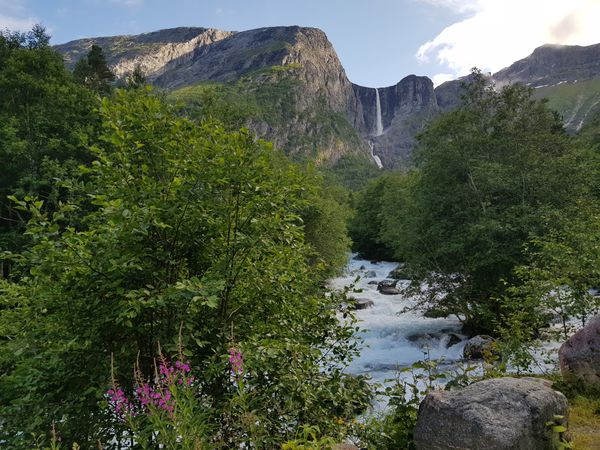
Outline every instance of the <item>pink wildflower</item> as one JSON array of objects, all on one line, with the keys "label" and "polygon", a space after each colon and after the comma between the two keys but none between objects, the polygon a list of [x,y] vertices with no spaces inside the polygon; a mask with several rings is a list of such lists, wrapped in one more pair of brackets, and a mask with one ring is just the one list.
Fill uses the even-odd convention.
[{"label": "pink wildflower", "polygon": [[124,420],[125,416],[130,415],[134,415],[133,405],[125,395],[121,388],[116,388],[107,390],[107,394],[109,397],[109,404],[113,410],[115,414],[120,420]]},{"label": "pink wildflower", "polygon": [[240,377],[243,373],[243,359],[242,355],[240,351],[234,348],[230,348],[228,351],[230,356],[229,357],[229,363],[231,367],[231,373],[236,377]]}]

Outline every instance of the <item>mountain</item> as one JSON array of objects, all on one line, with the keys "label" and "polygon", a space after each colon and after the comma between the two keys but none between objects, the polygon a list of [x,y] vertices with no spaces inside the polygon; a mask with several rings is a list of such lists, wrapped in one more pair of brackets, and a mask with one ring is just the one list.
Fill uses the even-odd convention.
[{"label": "mountain", "polygon": [[71,68],[95,43],[103,48],[109,64],[117,77],[123,78],[139,64],[151,83],[170,92],[173,97],[192,101],[200,96],[209,86],[229,93],[233,99],[254,106],[247,125],[260,136],[269,139],[296,159],[310,158],[327,167],[353,160],[363,165],[366,161],[390,167],[406,165],[414,142],[414,136],[438,110],[431,81],[425,77],[408,76],[394,86],[377,89],[359,86],[350,82],[333,47],[323,31],[313,28],[292,26],[263,28],[240,32],[230,32],[204,28],[176,28],[133,36],[118,36],[83,39],[56,46]]},{"label": "mountain", "polygon": [[[460,103],[461,82],[468,81],[468,77],[444,83],[434,89],[430,78],[410,75],[393,86],[378,88],[360,86],[351,82],[326,34],[318,29],[295,26],[262,28],[240,32],[194,27],[175,28],[132,36],[119,36],[82,39],[56,46],[71,68],[95,43],[103,48],[109,64],[117,77],[123,78],[139,65],[151,83],[167,91],[170,98],[192,104],[198,103],[208,91],[214,90],[247,112],[244,124],[259,136],[271,141],[293,158],[314,160],[319,165],[353,173],[364,167],[400,168],[410,166],[416,134],[437,114],[454,108]],[[533,54],[488,77],[498,86],[516,82],[533,86],[536,97],[549,97],[549,104],[563,115],[567,128],[576,132],[600,107],[600,44],[586,47],[547,45],[534,50]]]},{"label": "mountain", "polygon": [[[534,88],[534,98],[547,98],[550,107],[562,114],[567,130],[574,132],[579,131],[588,119],[600,110],[600,44],[586,46],[546,45],[536,48],[531,54],[494,74],[490,74],[489,79],[498,87],[513,83],[521,83]],[[444,111],[454,108],[460,101],[460,83],[468,80],[468,76],[461,79],[446,82],[435,89],[439,107]]]}]

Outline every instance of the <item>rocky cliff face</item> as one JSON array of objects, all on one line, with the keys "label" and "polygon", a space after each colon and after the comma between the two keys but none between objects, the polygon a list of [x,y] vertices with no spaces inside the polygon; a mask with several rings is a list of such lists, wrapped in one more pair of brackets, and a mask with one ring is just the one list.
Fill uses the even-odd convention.
[{"label": "rocky cliff face", "polygon": [[118,78],[122,78],[133,71],[136,65],[140,66],[148,79],[152,81],[165,72],[174,61],[183,61],[190,57],[195,50],[207,47],[235,33],[211,29],[186,27],[172,29],[132,36],[118,36],[83,39],[56,46],[55,48],[64,55],[65,61],[69,67],[73,67],[80,58],[86,55],[93,44],[101,46],[105,51],[108,63],[112,70]]},{"label": "rocky cliff face", "polygon": [[552,85],[559,83],[582,81],[591,79],[600,76],[600,44],[582,47],[578,46],[546,45],[539,47],[529,56],[494,74],[492,79],[500,86],[511,83],[522,83],[535,88]]},{"label": "rocky cliff face", "polygon": [[415,143],[414,135],[421,131],[427,122],[439,112],[432,81],[428,78],[409,75],[394,86],[376,89],[353,85],[356,99],[356,107],[349,110],[351,114],[351,123],[372,146],[374,155],[379,157],[384,167],[407,167],[410,163],[411,151]]},{"label": "rocky cliff face", "polygon": [[294,113],[284,124],[266,120],[261,117],[250,118],[248,124],[259,136],[272,140],[292,155],[312,157],[322,164],[332,164],[344,155],[356,153],[375,163],[371,150],[388,167],[405,164],[413,144],[414,135],[437,110],[431,81],[424,77],[409,76],[395,86],[379,89],[382,130],[380,136],[376,130],[378,113],[376,98],[377,90],[352,84],[348,79],[333,47],[323,32],[317,29],[294,26],[263,28],[241,32],[229,32],[203,28],[179,28],[132,36],[119,36],[84,39],[57,46],[57,50],[63,53],[67,64],[73,66],[78,59],[85,55],[94,43],[103,47],[108,62],[117,77],[122,78],[139,65],[153,84],[171,91],[203,82],[231,83],[241,79],[255,86],[272,84],[281,81],[282,74],[260,73],[269,68],[287,68],[285,76],[294,78],[288,101],[293,103]]},{"label": "rocky cliff face", "polygon": [[[454,108],[460,103],[460,80],[444,83],[434,90],[430,78],[410,75],[394,86],[375,89],[356,85],[349,81],[333,47],[323,31],[313,28],[293,26],[263,28],[241,32],[231,32],[205,28],[176,28],[133,36],[119,36],[84,39],[57,46],[69,67],[86,54],[94,43],[104,49],[109,64],[117,77],[122,78],[139,65],[152,83],[171,92],[207,82],[236,87],[235,93],[258,102],[272,101],[270,113],[248,118],[247,125],[261,137],[270,140],[294,157],[315,159],[319,164],[332,165],[345,155],[354,155],[387,168],[404,167],[411,164],[410,158],[416,135],[430,119],[440,112]],[[600,44],[588,47],[544,46],[537,49],[528,57],[495,74],[491,78],[497,85],[518,82],[536,87],[540,95],[556,95],[548,90],[561,83],[574,84],[600,77]],[[573,104],[556,106],[564,114],[576,109],[570,121],[580,127],[589,113],[600,104],[600,95],[592,82],[583,98],[579,90]]]}]

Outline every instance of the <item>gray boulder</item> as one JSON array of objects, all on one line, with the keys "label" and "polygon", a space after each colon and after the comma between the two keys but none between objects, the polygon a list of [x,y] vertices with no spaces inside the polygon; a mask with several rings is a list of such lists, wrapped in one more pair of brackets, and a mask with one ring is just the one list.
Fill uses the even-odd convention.
[{"label": "gray boulder", "polygon": [[376,272],[374,270],[370,270],[366,272],[364,276],[366,277],[364,278],[376,278],[377,276]]},{"label": "gray boulder", "polygon": [[546,423],[554,420],[554,415],[566,415],[568,404],[564,395],[553,390],[550,382],[532,378],[511,378],[510,377],[480,381],[458,391],[435,391],[429,394],[420,405],[417,423],[414,432],[416,450],[546,450],[554,448],[556,438]]},{"label": "gray boulder", "polygon": [[374,302],[372,300],[365,298],[351,298],[352,304],[356,310],[363,310],[371,307],[374,306]]},{"label": "gray boulder", "polygon": [[573,381],[578,381],[590,387],[600,387],[600,314],[591,319],[586,326],[573,335],[560,347],[559,356],[560,367],[564,378]]},{"label": "gray boulder", "polygon": [[465,345],[463,352],[463,357],[470,360],[475,359],[484,359],[488,355],[498,355],[496,349],[496,345],[495,341],[492,337],[485,335],[478,335],[470,339],[469,339]]},{"label": "gray boulder", "polygon": [[395,280],[390,280],[386,279],[379,282],[377,286],[377,290],[381,293],[387,295],[395,295],[400,294],[400,290],[396,288],[397,282],[399,281]]}]

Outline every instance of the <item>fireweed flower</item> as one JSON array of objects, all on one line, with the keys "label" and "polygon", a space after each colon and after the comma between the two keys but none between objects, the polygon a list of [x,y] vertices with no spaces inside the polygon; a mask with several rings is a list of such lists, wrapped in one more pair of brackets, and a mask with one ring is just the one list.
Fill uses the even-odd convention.
[{"label": "fireweed flower", "polygon": [[229,363],[231,367],[231,374],[238,378],[243,374],[243,359],[242,355],[240,351],[234,348],[231,348],[228,350],[229,354]]},{"label": "fireweed flower", "polygon": [[131,415],[135,415],[133,405],[130,401],[125,395],[121,388],[114,388],[107,391],[109,404],[115,415],[115,416],[121,420],[124,420],[126,416]]},{"label": "fireweed flower", "polygon": [[[184,385],[189,386],[195,381],[194,377],[189,376],[191,369],[189,364],[179,361],[175,362],[174,366],[164,359],[159,367],[157,377],[153,384],[147,383],[139,383],[135,389],[135,397],[140,407],[139,409],[152,413],[152,411],[161,410],[173,415],[175,407],[175,399],[172,393],[173,386]],[[116,415],[120,418],[133,413],[133,405],[125,396],[121,389],[111,389],[106,393],[109,397],[109,402]]]}]

